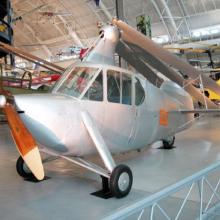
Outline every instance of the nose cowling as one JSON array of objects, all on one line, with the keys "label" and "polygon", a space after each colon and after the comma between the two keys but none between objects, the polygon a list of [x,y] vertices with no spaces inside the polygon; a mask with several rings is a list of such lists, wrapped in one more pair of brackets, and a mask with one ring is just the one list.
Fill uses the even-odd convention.
[{"label": "nose cowling", "polygon": [[[67,139],[67,135],[66,131],[71,130],[72,126],[78,124],[77,116],[79,111],[79,105],[76,104],[76,100],[66,96],[50,94],[41,94],[37,95],[32,93],[31,95],[15,95],[15,101],[17,109],[22,112],[20,116],[23,121],[36,140],[36,141],[45,146],[57,151],[63,152],[67,152],[67,145],[66,141]],[[71,118],[71,123],[69,122]]]}]

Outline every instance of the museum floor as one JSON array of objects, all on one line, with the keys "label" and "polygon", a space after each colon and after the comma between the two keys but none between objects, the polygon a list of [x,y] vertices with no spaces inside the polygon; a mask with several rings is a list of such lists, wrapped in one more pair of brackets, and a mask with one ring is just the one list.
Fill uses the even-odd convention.
[{"label": "museum floor", "polygon": [[[202,169],[220,159],[220,117],[215,116],[201,118],[188,130],[176,135],[175,149],[167,150],[158,149],[156,145],[145,149],[140,152],[132,152],[115,156],[116,161],[125,163],[130,166],[133,172],[134,180],[132,191],[126,198],[120,199],[111,198],[106,200],[91,195],[89,194],[100,189],[101,185],[100,177],[86,170],[80,168],[62,159],[45,164],[46,175],[48,179],[39,183],[25,181],[16,174],[15,165],[18,155],[6,124],[0,124],[0,220],[29,220],[50,219],[57,220],[63,219],[67,220],[96,219],[100,219],[123,206],[130,204],[169,185]],[[183,219],[191,219],[189,211]],[[169,208],[175,210],[175,205]],[[97,158],[92,158],[92,160],[97,160]],[[177,196],[181,197],[181,193]]]}]

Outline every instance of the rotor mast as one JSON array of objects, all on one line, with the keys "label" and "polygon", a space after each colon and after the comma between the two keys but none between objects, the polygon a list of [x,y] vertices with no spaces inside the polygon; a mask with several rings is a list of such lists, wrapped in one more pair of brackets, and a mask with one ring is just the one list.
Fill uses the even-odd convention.
[{"label": "rotor mast", "polygon": [[98,42],[88,51],[88,55],[85,57],[83,61],[87,62],[96,63],[102,64],[115,65],[115,57],[114,59],[116,46],[117,45],[120,37],[120,33],[118,28],[116,26],[110,25],[106,25],[108,26],[105,26],[101,29]]}]

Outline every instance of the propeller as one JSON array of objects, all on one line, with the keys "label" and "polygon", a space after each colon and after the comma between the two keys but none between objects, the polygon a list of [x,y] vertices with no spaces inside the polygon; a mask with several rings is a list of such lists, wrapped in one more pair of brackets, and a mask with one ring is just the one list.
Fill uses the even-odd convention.
[{"label": "propeller", "polygon": [[14,106],[6,101],[6,100],[5,96],[1,95],[0,96],[0,108],[3,108],[3,110],[6,116],[11,132],[13,138],[19,152],[26,164],[38,181],[45,179],[44,178],[44,171],[42,162],[38,147],[36,142],[33,137],[24,124],[16,110]]}]

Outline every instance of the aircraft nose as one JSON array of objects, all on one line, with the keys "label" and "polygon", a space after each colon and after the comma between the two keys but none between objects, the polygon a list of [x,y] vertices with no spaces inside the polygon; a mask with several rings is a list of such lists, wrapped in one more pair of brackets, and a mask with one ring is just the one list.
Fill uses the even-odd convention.
[{"label": "aircraft nose", "polygon": [[17,108],[20,111],[24,111],[25,115],[27,115],[38,120],[42,119],[43,120],[47,121],[51,119],[55,121],[59,120],[59,117],[62,116],[62,118],[66,118],[68,115],[71,108],[71,113],[75,115],[79,112],[79,110],[80,106],[78,105],[74,99],[65,96],[50,94],[32,94],[28,95],[15,95],[14,97]]},{"label": "aircraft nose", "polygon": [[31,105],[31,100],[28,98],[22,95],[14,95],[14,99],[16,106],[17,110],[21,110],[24,111],[28,105],[29,102]]},{"label": "aircraft nose", "polygon": [[45,146],[51,147],[55,150],[64,152],[68,149],[66,147],[74,141],[69,139],[70,134],[78,129],[81,122],[80,119],[80,105],[78,105],[77,101],[69,97],[50,94],[42,94],[40,95],[19,95],[15,96],[15,101],[17,108],[21,112],[20,116],[27,127],[31,133],[35,136],[36,140]]}]

